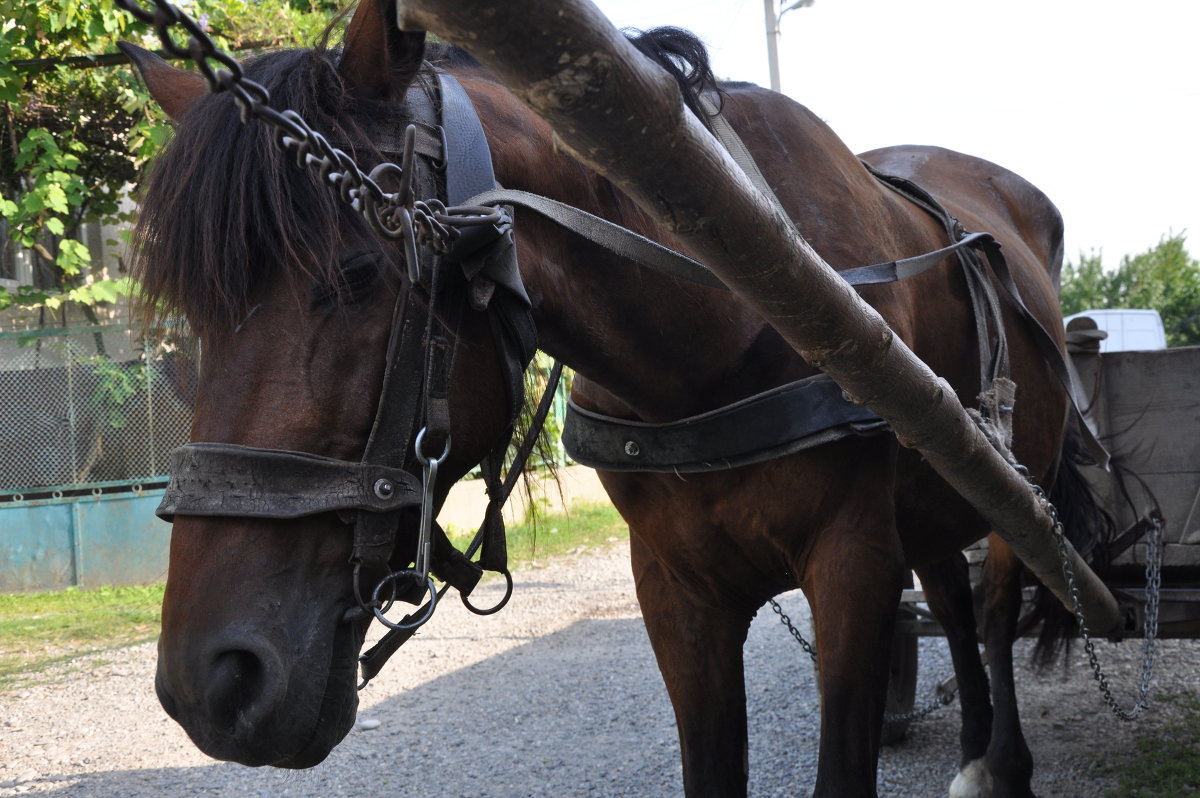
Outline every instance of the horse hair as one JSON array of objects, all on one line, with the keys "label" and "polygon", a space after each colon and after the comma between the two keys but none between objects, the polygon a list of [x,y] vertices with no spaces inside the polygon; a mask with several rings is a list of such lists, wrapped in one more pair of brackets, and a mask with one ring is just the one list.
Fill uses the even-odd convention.
[{"label": "horse hair", "polygon": [[[339,250],[351,230],[366,232],[366,224],[310,171],[299,168],[274,139],[274,131],[266,124],[242,124],[232,96],[223,93],[198,97],[185,114],[172,142],[155,162],[141,198],[141,212],[134,232],[133,275],[142,287],[142,309],[186,316],[194,329],[230,330],[245,312],[257,284],[280,277],[279,264],[289,264],[315,282],[336,282]],[[365,163],[373,149],[354,120],[396,116],[385,104],[357,98],[348,92],[335,67],[336,50],[317,49],[278,51],[248,60],[243,66],[248,77],[269,89],[272,107],[292,109],[329,140]]]},{"label": "horse hair", "polygon": [[[145,186],[133,241],[132,274],[140,285],[142,315],[184,315],[196,331],[204,329],[216,334],[232,330],[245,313],[259,282],[300,275],[313,285],[338,283],[338,253],[353,231],[356,239],[366,237],[366,224],[309,170],[298,168],[274,140],[274,131],[266,124],[242,124],[236,104],[227,92],[198,98],[187,111],[172,142],[156,160]],[[359,161],[364,168],[383,160],[355,120],[397,120],[397,104],[355,97],[337,71],[338,49],[326,45],[324,36],[314,49],[277,51],[250,59],[243,65],[246,75],[270,91],[272,107],[294,109],[309,125]],[[633,44],[670,72],[680,87],[685,103],[702,120],[708,119],[697,98],[702,91],[718,91],[705,46],[689,32],[669,27],[629,34]],[[452,64],[478,63],[456,47],[436,44],[425,55],[431,61]],[[293,273],[280,274],[281,264],[289,264]]]}]

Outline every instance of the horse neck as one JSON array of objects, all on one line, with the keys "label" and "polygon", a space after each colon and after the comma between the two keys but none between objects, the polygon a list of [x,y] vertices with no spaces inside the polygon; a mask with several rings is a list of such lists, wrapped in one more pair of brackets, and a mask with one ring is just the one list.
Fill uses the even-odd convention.
[{"label": "horse neck", "polygon": [[[573,367],[592,386],[588,397],[595,397],[597,385],[643,420],[660,420],[708,409],[712,404],[712,386],[725,386],[735,370],[746,370],[745,381],[753,367],[745,357],[764,333],[764,321],[728,292],[694,285],[619,258],[534,214],[517,212],[522,274],[532,298],[540,348]],[[673,246],[630,201],[617,193],[610,184],[572,163],[545,185],[529,185],[527,189],[571,204]],[[731,392],[723,401],[733,401],[739,394]]]},{"label": "horse neck", "polygon": [[[729,292],[694,285],[618,258],[534,214],[518,214],[522,272],[534,304],[541,348],[575,368],[589,384],[588,394],[610,408],[630,410],[644,420],[663,420],[709,409],[813,372],[755,312]],[[842,267],[886,259],[887,246],[873,253],[863,239],[886,240],[888,236],[863,237],[863,227],[890,227],[883,219],[895,208],[853,156],[821,121],[794,103],[759,109],[765,94],[768,103],[779,103],[778,96],[755,90],[748,96],[731,95],[726,108],[735,123],[751,112],[768,123],[758,142],[747,140],[752,150],[771,146],[782,151],[764,154],[790,164],[798,179],[784,180],[778,187],[779,197],[819,251],[827,250]],[[548,127],[509,97],[505,113],[492,116],[507,94],[485,86],[476,98],[485,127],[518,124],[522,130],[489,131],[501,184],[548,196],[599,215],[674,248],[679,247],[613,185],[558,150]],[[850,205],[859,193],[858,206],[867,212],[851,216],[826,213],[826,209]],[[876,201],[882,210],[870,213]],[[777,141],[785,129],[787,141]]]}]

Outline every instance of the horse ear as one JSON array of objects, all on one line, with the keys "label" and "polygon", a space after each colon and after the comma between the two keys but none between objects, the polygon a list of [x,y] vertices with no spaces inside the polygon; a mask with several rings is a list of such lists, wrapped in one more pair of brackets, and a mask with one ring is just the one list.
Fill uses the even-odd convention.
[{"label": "horse ear", "polygon": [[196,98],[207,92],[207,85],[200,75],[173,67],[156,54],[130,43],[122,41],[117,45],[131,61],[139,72],[153,98],[172,120],[178,121]]},{"label": "horse ear", "polygon": [[398,30],[395,0],[362,0],[348,26],[338,71],[352,92],[373,99],[384,99],[403,95],[419,70],[424,56],[425,31],[407,32]]}]

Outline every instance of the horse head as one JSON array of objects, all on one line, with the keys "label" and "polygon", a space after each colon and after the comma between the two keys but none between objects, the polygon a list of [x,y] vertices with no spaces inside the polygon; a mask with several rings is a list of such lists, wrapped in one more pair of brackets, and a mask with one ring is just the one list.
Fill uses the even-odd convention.
[{"label": "horse head", "polygon": [[[206,754],[251,765],[306,767],[320,762],[351,728],[356,712],[357,659],[372,613],[384,599],[425,597],[426,583],[415,573],[422,502],[438,507],[452,483],[507,440],[517,398],[495,337],[495,309],[509,298],[472,302],[463,269],[443,269],[440,260],[413,264],[403,244],[382,239],[313,174],[297,168],[264,125],[242,125],[229,92],[206,96],[204,82],[137,48],[126,47],[155,98],[177,123],[176,137],[153,168],[136,236],[138,275],[149,304],[184,315],[200,341],[202,360],[191,445],[177,454],[163,514],[174,517],[156,685],[162,704]],[[341,50],[288,51],[248,61],[245,74],[271,91],[274,106],[295,109],[338,147],[365,163],[400,158],[377,142],[404,129],[411,116],[405,95],[420,79],[424,37],[397,31],[386,4],[365,3],[351,22]],[[436,481],[422,480],[421,462],[433,458],[441,472]],[[422,166],[436,183],[436,168]]]}]

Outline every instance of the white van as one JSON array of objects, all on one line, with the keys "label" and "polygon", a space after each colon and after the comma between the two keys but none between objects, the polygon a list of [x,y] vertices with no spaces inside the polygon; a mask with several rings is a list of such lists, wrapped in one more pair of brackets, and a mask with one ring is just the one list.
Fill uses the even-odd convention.
[{"label": "white van", "polygon": [[1108,352],[1158,350],[1167,348],[1163,323],[1158,311],[1146,309],[1096,309],[1074,314],[1064,319],[1064,323],[1068,323],[1074,319],[1081,317],[1091,318],[1099,329],[1107,332],[1107,338],[1100,341],[1100,353]]}]

